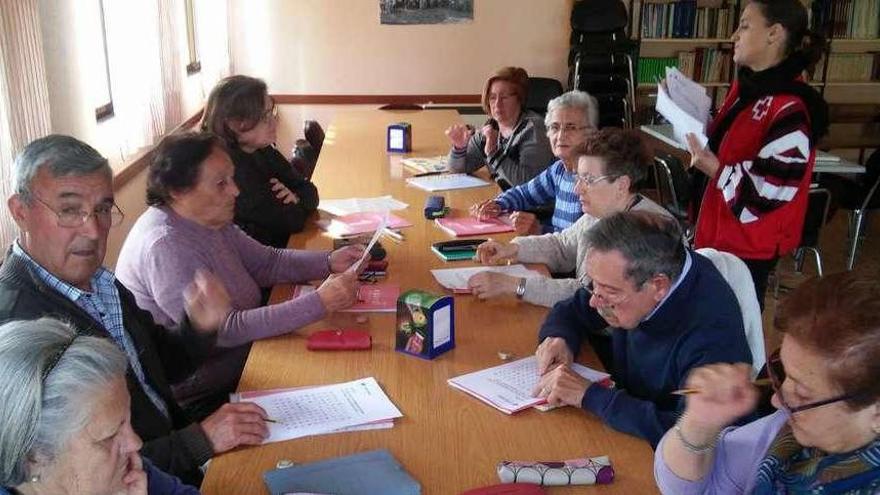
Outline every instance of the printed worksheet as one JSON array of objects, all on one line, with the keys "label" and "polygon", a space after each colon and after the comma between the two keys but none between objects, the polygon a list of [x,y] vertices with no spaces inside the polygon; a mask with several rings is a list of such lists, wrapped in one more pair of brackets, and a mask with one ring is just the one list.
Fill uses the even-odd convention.
[{"label": "printed worksheet", "polygon": [[374,378],[370,377],[350,382],[288,391],[283,393],[254,397],[242,398],[242,401],[253,402],[265,410],[272,421],[267,423],[269,435],[263,443],[270,443],[325,433],[347,427],[368,423],[386,421],[403,415],[384,392]]},{"label": "printed worksheet", "polygon": [[478,266],[461,268],[443,269],[434,269],[430,271],[439,284],[448,289],[461,293],[469,292],[467,283],[471,276],[477,273],[488,271],[496,272],[516,277],[538,277],[543,276],[541,273],[527,269],[524,265],[520,264],[505,266]]},{"label": "printed worksheet", "polygon": [[342,216],[355,213],[366,212],[382,212],[392,210],[399,210],[407,208],[409,205],[388,195],[379,197],[361,198],[333,199],[321,199],[317,209],[319,209],[336,216]]},{"label": "printed worksheet", "polygon": [[[531,356],[522,359],[491,368],[452,378],[448,380],[449,385],[465,392],[508,414],[512,414],[524,409],[545,403],[545,399],[533,397],[532,392],[539,382],[537,356]],[[603,382],[609,379],[609,375],[576,363],[570,365],[574,371],[592,382]]]}]

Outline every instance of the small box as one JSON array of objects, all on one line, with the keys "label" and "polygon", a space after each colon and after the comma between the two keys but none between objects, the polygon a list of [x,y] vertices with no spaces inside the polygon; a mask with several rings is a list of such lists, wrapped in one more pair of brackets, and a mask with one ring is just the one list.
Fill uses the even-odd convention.
[{"label": "small box", "polygon": [[435,295],[419,290],[409,290],[400,295],[397,302],[396,350],[426,359],[432,359],[454,347],[454,306],[452,297]]},{"label": "small box", "polygon": [[412,128],[410,124],[405,122],[399,122],[388,126],[387,131],[387,146],[386,148],[388,152],[399,152],[404,153],[412,151]]},{"label": "small box", "polygon": [[448,210],[445,205],[445,198],[442,196],[432,195],[427,197],[424,209],[424,215],[426,219],[435,219],[444,216]]}]

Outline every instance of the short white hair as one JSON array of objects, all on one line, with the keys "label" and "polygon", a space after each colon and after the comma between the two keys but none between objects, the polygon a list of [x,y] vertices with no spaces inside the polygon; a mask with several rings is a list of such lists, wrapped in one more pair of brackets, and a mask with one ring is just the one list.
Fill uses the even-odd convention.
[{"label": "short white hair", "polygon": [[547,112],[545,116],[545,126],[549,128],[552,116],[557,110],[564,108],[575,108],[581,110],[586,119],[584,124],[591,127],[598,128],[599,118],[598,102],[595,97],[586,92],[577,90],[572,90],[552,99],[548,103]]},{"label": "short white hair", "polygon": [[5,418],[0,426],[0,487],[16,486],[30,479],[30,466],[33,460],[52,462],[74,434],[85,426],[93,413],[92,397],[115,379],[125,377],[128,362],[125,356],[110,340],[89,336],[79,336],[70,324],[51,318],[42,318],[37,320],[17,320],[0,325],[0,417]]}]

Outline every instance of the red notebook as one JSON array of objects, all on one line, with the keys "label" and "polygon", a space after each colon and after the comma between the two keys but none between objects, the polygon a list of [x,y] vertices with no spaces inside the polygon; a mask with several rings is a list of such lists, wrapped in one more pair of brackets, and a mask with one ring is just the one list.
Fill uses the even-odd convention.
[{"label": "red notebook", "polygon": [[496,233],[511,232],[515,230],[505,217],[481,220],[468,216],[469,217],[445,218],[440,218],[435,220],[436,224],[442,229],[454,237],[462,236],[483,235]]},{"label": "red notebook", "polygon": [[[368,212],[362,212],[336,217],[327,222],[319,222],[319,225],[330,234],[336,236],[349,236],[366,233],[371,233],[375,231],[381,223],[384,213]],[[410,222],[392,214],[388,214],[388,221],[387,228],[392,229],[396,229],[413,226]]]},{"label": "red notebook", "polygon": [[349,308],[339,311],[344,312],[394,312],[397,308],[397,301],[400,294],[400,286],[393,284],[365,284],[360,286],[358,293],[358,302]]}]

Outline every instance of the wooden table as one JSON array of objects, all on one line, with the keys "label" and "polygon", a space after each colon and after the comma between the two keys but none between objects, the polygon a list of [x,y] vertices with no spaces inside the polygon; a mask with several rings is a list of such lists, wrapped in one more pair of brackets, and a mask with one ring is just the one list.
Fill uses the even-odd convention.
[{"label": "wooden table", "polygon": [[[453,388],[445,383],[449,377],[500,364],[498,351],[512,352],[522,358],[534,352],[538,327],[548,310],[513,300],[480,302],[469,296],[455,296],[455,349],[430,362],[394,351],[394,314],[371,313],[367,325],[357,325],[353,314],[335,314],[300,333],[326,328],[368,327],[373,335],[374,348],[368,352],[307,352],[301,335],[286,336],[254,343],[238,389],[249,390],[335,383],[373,375],[404,414],[392,429],[317,436],[239,450],[219,456],[211,462],[202,489],[205,494],[248,494],[267,493],[261,476],[281,459],[306,462],[386,447],[421,484],[425,495],[452,494],[470,488],[498,483],[495,467],[500,460],[556,460],[609,454],[618,474],[614,484],[588,488],[590,494],[656,494],[652,471],[653,453],[646,442],[613,430],[593,416],[573,407],[543,413],[531,410],[509,416]],[[407,218],[415,226],[404,229],[405,241],[399,245],[384,240],[389,262],[387,282],[399,284],[402,289],[419,288],[439,293],[443,290],[432,278],[428,269],[449,266],[431,254],[427,245],[449,237],[421,216],[426,192],[405,185],[399,157],[385,153],[385,129],[389,123],[407,121],[413,125],[414,156],[434,156],[445,153],[449,146],[442,130],[460,119],[454,111],[385,112],[364,110],[341,113],[329,128],[314,179],[323,198],[367,197],[390,194],[411,206],[394,214]],[[471,203],[497,193],[494,186],[443,193],[454,214],[462,214]],[[327,250],[332,242],[311,227],[293,238],[294,246]],[[273,303],[289,297],[290,287],[278,286],[272,296]],[[584,492],[584,488],[559,487],[547,491],[559,494]],[[598,366],[596,358],[590,354],[584,364]]]}]

